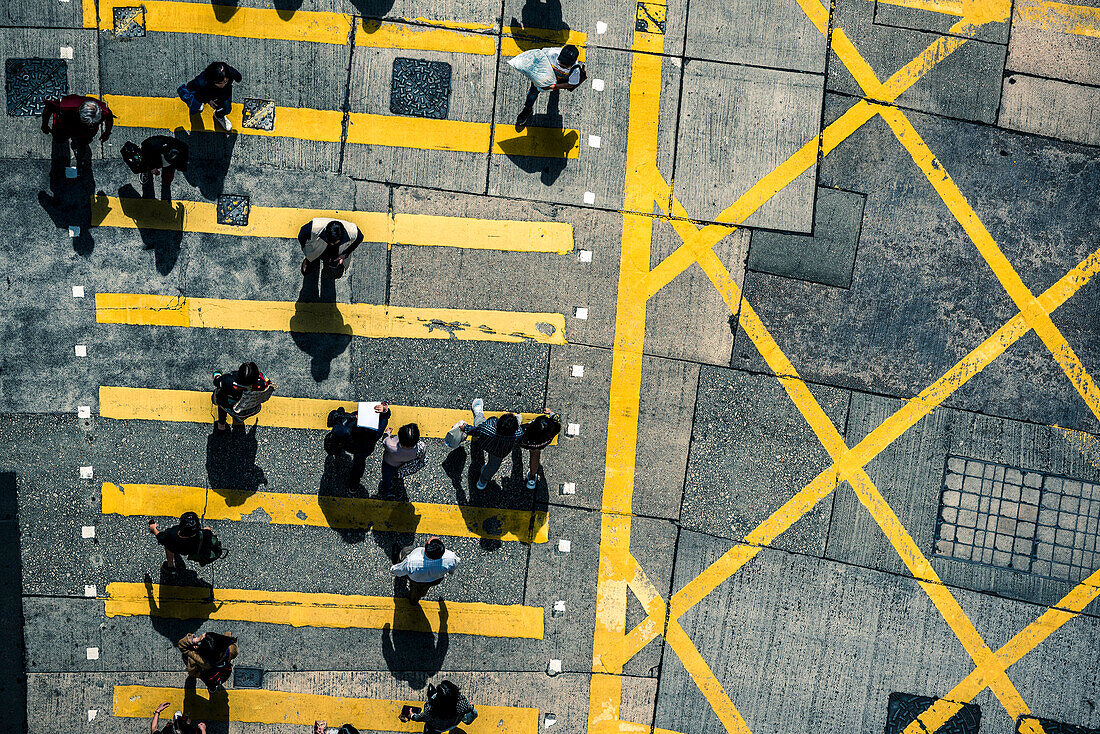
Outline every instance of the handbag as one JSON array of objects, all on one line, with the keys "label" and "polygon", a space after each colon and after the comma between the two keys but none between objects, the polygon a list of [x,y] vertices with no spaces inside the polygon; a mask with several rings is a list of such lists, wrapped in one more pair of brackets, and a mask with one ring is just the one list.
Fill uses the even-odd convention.
[{"label": "handbag", "polygon": [[133,173],[138,174],[145,172],[146,170],[141,150],[136,144],[131,141],[127,141],[122,147],[120,151],[122,158]]},{"label": "handbag", "polygon": [[415,458],[397,467],[395,475],[399,478],[404,478],[412,475],[421,470],[426,464],[426,457],[427,453],[425,444],[421,442],[417,446],[418,454]]},{"label": "handbag", "polygon": [[209,687],[216,687],[222,685],[229,677],[232,673],[233,667],[231,663],[226,663],[225,665],[212,667],[214,668],[201,674],[200,679]]},{"label": "handbag", "polygon": [[449,430],[445,436],[444,441],[445,445],[451,450],[455,449],[462,444],[466,436],[464,429],[466,422],[460,420]]},{"label": "handbag", "polygon": [[194,553],[187,556],[188,559],[202,566],[208,565],[214,561],[224,557],[229,553],[223,548],[217,535],[211,531],[203,529],[203,540],[198,550]]},{"label": "handbag", "polygon": [[330,261],[324,261],[321,277],[335,280],[340,278],[344,275],[346,268],[345,263],[336,264]]}]

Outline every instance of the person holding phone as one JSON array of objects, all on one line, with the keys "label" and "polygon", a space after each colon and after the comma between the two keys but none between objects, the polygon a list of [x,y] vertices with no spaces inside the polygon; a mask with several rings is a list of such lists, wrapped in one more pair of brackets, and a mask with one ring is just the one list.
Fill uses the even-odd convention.
[{"label": "person holding phone", "polygon": [[445,734],[461,724],[471,724],[478,716],[476,708],[470,704],[460,691],[457,686],[448,680],[442,680],[438,686],[429,685],[427,699],[422,710],[406,705],[399,716],[399,720],[406,723],[410,721],[423,722],[425,734]]},{"label": "person holding phone", "polygon": [[206,724],[201,722],[194,723],[180,711],[176,711],[172,721],[166,725],[163,730],[159,730],[160,714],[170,706],[170,702],[164,702],[154,710],[151,725],[151,734],[206,734]]}]

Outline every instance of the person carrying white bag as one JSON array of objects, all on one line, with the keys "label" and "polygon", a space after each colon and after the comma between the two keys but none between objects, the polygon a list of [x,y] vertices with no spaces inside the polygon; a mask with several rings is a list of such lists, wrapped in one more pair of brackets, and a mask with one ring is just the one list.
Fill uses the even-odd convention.
[{"label": "person carrying white bag", "polygon": [[525,103],[516,120],[516,128],[521,129],[526,126],[533,112],[534,104],[541,92],[551,92],[563,89],[573,90],[586,80],[587,74],[584,65],[578,62],[579,51],[576,46],[571,44],[561,47],[532,49],[524,52],[508,60],[509,64],[527,77],[531,82]]}]

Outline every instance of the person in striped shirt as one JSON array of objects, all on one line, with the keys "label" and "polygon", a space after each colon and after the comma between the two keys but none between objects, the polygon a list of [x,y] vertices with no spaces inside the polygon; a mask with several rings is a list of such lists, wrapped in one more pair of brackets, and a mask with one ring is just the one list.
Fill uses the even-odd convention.
[{"label": "person in striped shirt", "polygon": [[484,403],[480,397],[471,402],[475,420],[473,425],[464,426],[463,430],[467,435],[477,439],[478,446],[486,452],[486,460],[480,472],[476,487],[480,490],[486,489],[488,483],[498,470],[504,458],[511,453],[525,433],[518,417],[512,413],[506,413],[498,417],[486,418],[483,409]]}]

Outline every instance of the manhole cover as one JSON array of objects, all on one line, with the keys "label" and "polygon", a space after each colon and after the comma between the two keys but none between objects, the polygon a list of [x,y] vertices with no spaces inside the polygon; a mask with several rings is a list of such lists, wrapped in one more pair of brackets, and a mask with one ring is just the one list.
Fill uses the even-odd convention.
[{"label": "manhole cover", "polygon": [[[889,697],[885,734],[900,734],[938,699],[914,694],[893,692]],[[961,709],[938,730],[938,734],[978,734],[980,723],[980,707],[975,704],[963,704]]]},{"label": "manhole cover", "polygon": [[68,94],[67,69],[65,60],[36,58],[8,58],[5,62],[5,86],[7,105],[7,114],[11,116],[33,116],[42,114],[46,99],[58,99]]},{"label": "manhole cover", "polygon": [[390,106],[390,111],[394,114],[439,119],[446,119],[448,115],[452,68],[449,63],[398,57],[393,61]]},{"label": "manhole cover", "polygon": [[242,195],[220,195],[217,202],[217,220],[219,224],[235,226],[247,226],[250,208],[249,197]]}]

